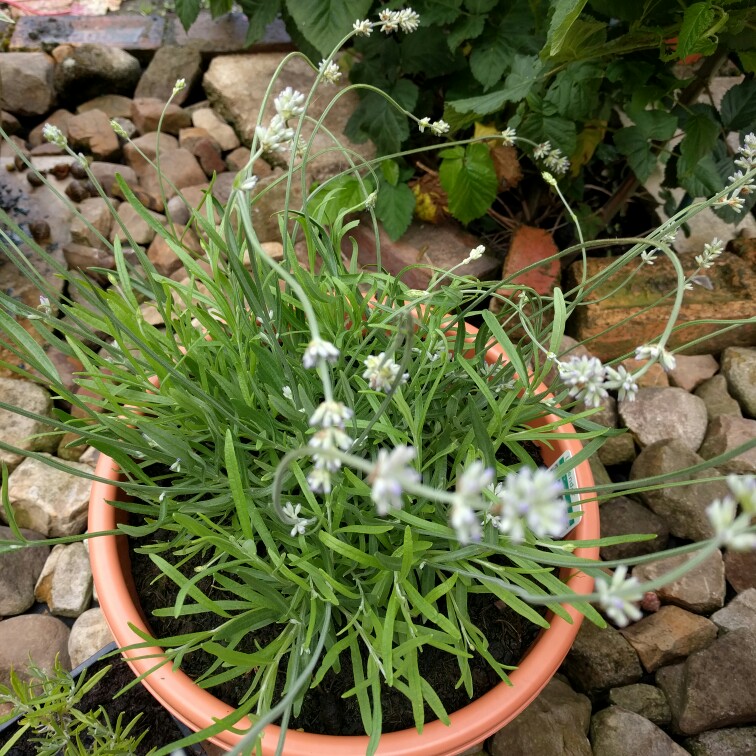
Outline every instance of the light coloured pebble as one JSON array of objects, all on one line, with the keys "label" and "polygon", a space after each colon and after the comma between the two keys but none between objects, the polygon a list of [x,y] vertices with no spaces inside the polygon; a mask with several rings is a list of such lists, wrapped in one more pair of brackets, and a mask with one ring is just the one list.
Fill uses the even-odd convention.
[{"label": "light coloured pebble", "polygon": [[61,544],[54,546],[35,588],[35,596],[37,600],[46,603],[51,613],[58,616],[77,617],[89,608],[92,596],[92,577],[87,550],[82,542],[65,545]]},{"label": "light coloured pebble", "polygon": [[84,612],[77,618],[72,627],[68,642],[68,650],[72,666],[75,667],[88,659],[114,640],[101,609],[93,608]]},{"label": "light coloured pebble", "polygon": [[[40,451],[51,451],[57,444],[57,437],[32,438],[37,434],[50,430],[42,420],[26,417],[0,408],[0,441],[23,450]],[[44,417],[51,417],[52,401],[49,392],[42,387],[30,381],[6,378],[0,378],[0,400],[10,405]],[[21,454],[0,449],[0,464],[5,464],[11,472],[25,457]]]}]

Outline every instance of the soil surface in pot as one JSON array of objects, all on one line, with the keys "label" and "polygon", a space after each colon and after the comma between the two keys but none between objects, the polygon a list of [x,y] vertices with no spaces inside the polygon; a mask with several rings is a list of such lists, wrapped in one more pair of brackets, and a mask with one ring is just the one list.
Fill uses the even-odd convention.
[{"label": "soil surface in pot", "polygon": [[[124,726],[138,714],[143,714],[132,732],[138,734],[148,730],[135,752],[135,756],[144,756],[151,750],[182,738],[182,733],[170,715],[142,684],[137,684],[118,695],[127,685],[135,680],[134,674],[119,655],[97,660],[86,672],[88,678],[104,667],[111,666],[110,670],[82,699],[77,709],[83,712],[94,711],[103,706],[113,726],[122,713]],[[9,756],[37,756],[41,747],[32,734],[28,733],[10,749]],[[15,727],[0,731],[0,749],[17,731]]]}]

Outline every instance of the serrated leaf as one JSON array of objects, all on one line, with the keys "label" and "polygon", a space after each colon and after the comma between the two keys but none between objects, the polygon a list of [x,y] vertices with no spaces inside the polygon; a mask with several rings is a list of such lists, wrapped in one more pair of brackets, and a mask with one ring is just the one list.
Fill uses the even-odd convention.
[{"label": "serrated leaf", "polygon": [[553,56],[559,52],[570,29],[577,19],[586,4],[587,0],[557,0],[554,9],[550,24],[546,45],[550,50],[550,54]]},{"label": "serrated leaf", "polygon": [[542,111],[534,111],[528,115],[517,130],[519,135],[529,138],[536,142],[549,141],[553,147],[557,147],[566,155],[571,155],[575,152],[577,144],[577,134],[575,122],[555,115],[546,116]]},{"label": "serrated leaf", "polygon": [[452,23],[458,18],[461,12],[462,0],[422,0],[416,5],[423,25],[443,25]]},{"label": "serrated leaf", "polygon": [[281,0],[239,0],[239,5],[247,18],[249,23],[244,45],[249,46],[260,40],[264,35],[267,26],[274,21],[280,10],[281,4]]},{"label": "serrated leaf", "polygon": [[717,14],[709,2],[701,2],[692,4],[686,9],[678,38],[676,54],[678,59],[682,60],[691,54],[698,53],[706,55],[713,53],[716,48],[716,41],[712,37],[712,28]]},{"label": "serrated leaf", "polygon": [[[686,165],[693,167],[703,157],[710,154],[718,138],[719,132],[719,125],[705,114],[694,114],[685,122],[685,135],[680,145],[680,151]],[[682,170],[682,161],[677,170]]]},{"label": "serrated leaf", "polygon": [[756,51],[739,51],[737,54],[740,60],[743,70],[747,73],[756,74]]},{"label": "serrated leaf", "polygon": [[465,8],[472,14],[480,14],[490,12],[497,4],[498,0],[465,0]]},{"label": "serrated leaf", "polygon": [[463,223],[468,223],[486,213],[496,196],[498,187],[494,166],[487,147],[483,144],[475,143],[467,146],[463,157],[452,157],[443,159],[439,169],[440,181],[449,199],[449,209],[452,215]]},{"label": "serrated leaf", "polygon": [[381,163],[381,170],[384,180],[393,186],[396,186],[399,180],[399,164],[394,160],[386,160]]},{"label": "serrated leaf", "polygon": [[487,16],[483,15],[478,15],[472,14],[459,20],[450,31],[446,39],[447,44],[450,50],[455,51],[464,41],[476,39],[484,30]]},{"label": "serrated leaf", "polygon": [[371,6],[371,0],[309,0],[305,3],[300,0],[287,0],[286,5],[288,12],[294,20],[299,30],[309,42],[324,56],[329,55],[345,35],[350,32],[355,20],[366,16]]},{"label": "serrated leaf", "polygon": [[175,11],[184,29],[188,31],[191,26],[198,17],[200,9],[200,0],[176,0],[175,5]]},{"label": "serrated leaf", "polygon": [[377,198],[375,212],[391,239],[395,241],[404,234],[411,222],[415,207],[415,196],[407,184],[400,184],[396,186],[383,182],[380,187]]},{"label": "serrated leaf", "polygon": [[709,154],[691,163],[682,155],[677,163],[679,184],[693,197],[708,197],[724,188],[724,183],[717,169],[716,162],[713,156]]},{"label": "serrated leaf", "polygon": [[512,50],[497,33],[485,34],[476,44],[470,56],[470,69],[475,79],[487,89],[497,83],[502,79],[505,72],[511,65],[514,55]]},{"label": "serrated leaf", "polygon": [[[455,51],[450,49],[443,34],[440,34],[438,29],[430,28],[421,26],[418,30],[402,39],[399,48],[399,66],[404,74],[422,74],[426,79],[445,75],[458,66],[458,58]],[[380,40],[384,46],[387,40]]]},{"label": "serrated leaf", "polygon": [[541,58],[552,63],[584,59],[593,57],[591,51],[597,51],[606,43],[607,33],[606,35],[607,26],[605,22],[587,18],[578,18],[570,27],[561,45],[558,53],[550,54],[546,45],[541,52]]},{"label": "serrated leaf", "polygon": [[671,138],[674,134],[678,124],[678,117],[663,110],[646,110],[639,106],[629,105],[626,109],[627,114],[633,121],[645,138],[651,140],[658,140],[665,141]]},{"label": "serrated leaf", "polygon": [[638,179],[642,182],[646,181],[652,172],[656,163],[656,159],[652,151],[648,140],[638,126],[631,126],[618,130],[614,136],[614,143],[620,153],[626,157],[631,168]]},{"label": "serrated leaf", "polygon": [[544,101],[553,104],[556,108],[557,113],[566,118],[578,121],[584,121],[593,116],[597,110],[599,89],[603,78],[603,70],[598,64],[587,62],[572,64],[557,75],[548,90]]},{"label": "serrated leaf", "polygon": [[753,128],[756,123],[756,79],[747,79],[727,91],[723,98],[721,108],[721,116],[726,130],[739,131]]}]

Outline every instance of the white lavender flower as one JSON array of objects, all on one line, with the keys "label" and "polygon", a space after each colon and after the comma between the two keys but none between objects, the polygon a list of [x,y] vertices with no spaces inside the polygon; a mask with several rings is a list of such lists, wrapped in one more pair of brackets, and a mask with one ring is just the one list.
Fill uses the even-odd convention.
[{"label": "white lavender flower", "polygon": [[356,36],[361,36],[368,37],[372,32],[373,27],[370,21],[366,19],[362,20],[354,21],[353,28]]},{"label": "white lavender flower", "polygon": [[345,424],[353,415],[353,411],[342,403],[331,400],[320,403],[318,407],[310,418],[309,421],[310,426],[316,426],[324,428],[335,427],[343,429]]},{"label": "white lavender flower", "polygon": [[177,458],[174,463],[169,467],[170,471],[176,472],[180,472],[181,468],[181,459]]},{"label": "white lavender flower", "polygon": [[59,127],[49,123],[47,123],[43,126],[42,135],[45,140],[58,146],[64,149],[67,145],[67,139]]},{"label": "white lavender flower", "polygon": [[703,254],[695,256],[695,260],[699,267],[705,269],[712,268],[717,258],[721,255],[724,250],[724,243],[716,237],[710,242],[704,244]]},{"label": "white lavender flower", "polygon": [[430,129],[433,134],[437,136],[443,135],[449,132],[450,128],[449,124],[443,120],[439,119],[431,124]]},{"label": "white lavender flower", "polygon": [[378,457],[368,479],[371,484],[371,497],[375,504],[378,515],[385,516],[393,509],[397,510],[402,508],[403,503],[402,496],[406,487],[417,483],[420,479],[420,473],[409,464],[415,459],[416,453],[415,448],[401,445],[394,448],[389,452],[384,449],[379,450]]},{"label": "white lavender flower", "polygon": [[378,196],[378,190],[376,189],[368,195],[365,199],[364,204],[364,208],[367,210],[374,209],[376,205]]},{"label": "white lavender flower", "polygon": [[341,466],[341,460],[332,453],[338,450],[347,451],[352,447],[352,439],[339,427],[325,427],[314,434],[309,441],[309,447],[319,450],[311,454],[316,468],[325,469],[335,473]]},{"label": "white lavender flower", "polygon": [[732,494],[747,515],[756,515],[756,476],[752,475],[728,475],[726,479],[727,484]]},{"label": "white lavender flower", "polygon": [[589,407],[599,407],[608,394],[603,384],[606,375],[604,366],[598,358],[585,356],[571,356],[569,363],[559,362],[558,367],[560,378],[568,388],[570,395],[583,401]]},{"label": "white lavender flower", "polygon": [[45,315],[49,317],[53,314],[51,304],[49,298],[44,295],[40,295],[39,300],[40,304],[38,305],[37,309]]},{"label": "white lavender flower", "polygon": [[331,364],[335,364],[340,356],[340,352],[331,342],[318,338],[310,341],[304,353],[302,361],[305,368],[312,368],[323,362]]},{"label": "white lavender flower", "polygon": [[738,504],[731,496],[726,496],[720,499],[715,499],[706,509],[707,516],[721,545],[735,551],[749,551],[756,548],[756,533],[751,530],[751,513],[744,511],[739,515],[737,514]]},{"label": "white lavender flower", "polygon": [[410,33],[416,31],[419,26],[420,18],[419,14],[410,8],[406,8],[401,10],[397,11],[397,20],[400,28],[403,32]]},{"label": "white lavender flower", "polygon": [[282,510],[287,520],[287,524],[293,525],[290,534],[293,537],[304,534],[307,526],[311,521],[300,516],[301,508],[301,504],[292,505],[292,502],[286,502],[283,507]]},{"label": "white lavender flower", "polygon": [[121,123],[114,119],[110,119],[110,126],[114,133],[118,136],[124,139],[128,139],[128,133],[124,128]]},{"label": "white lavender flower", "polygon": [[743,145],[739,148],[740,156],[734,161],[736,165],[746,171],[748,171],[756,167],[756,135],[750,133],[745,136]]},{"label": "white lavender flower", "polygon": [[636,604],[643,598],[643,593],[640,589],[638,581],[635,577],[627,578],[627,568],[624,564],[615,569],[611,581],[604,576],[599,576],[596,581],[596,591],[599,595],[598,603],[602,609],[617,626],[624,627],[631,621],[636,621],[641,618],[642,613]]},{"label": "white lavender flower", "polygon": [[743,210],[745,203],[744,199],[739,196],[738,190],[735,190],[731,195],[722,197],[712,204],[716,207],[729,207],[738,213]]},{"label": "white lavender flower", "polygon": [[240,188],[241,191],[252,192],[256,187],[259,181],[259,177],[255,175],[251,175],[241,183]]},{"label": "white lavender flower", "polygon": [[262,126],[257,126],[255,132],[261,148],[264,153],[272,153],[281,152],[293,140],[295,133],[294,129],[287,127],[283,118],[277,113],[271,120],[270,124],[267,128]]},{"label": "white lavender flower", "polygon": [[399,23],[398,12],[384,9],[378,14],[380,31],[387,34],[391,34],[399,29]]},{"label": "white lavender flower", "polygon": [[319,72],[322,76],[323,80],[331,84],[337,84],[342,75],[338,65],[333,61],[324,58],[320,63],[318,69]]},{"label": "white lavender flower", "polygon": [[673,355],[665,349],[661,348],[658,344],[650,344],[641,346],[636,348],[635,357],[636,360],[658,360],[665,372],[668,372],[675,369],[676,361]]},{"label": "white lavender flower", "polygon": [[175,83],[172,92],[173,95],[175,95],[186,87],[186,82],[184,78],[178,78]]},{"label": "white lavender flower", "polygon": [[656,259],[656,255],[659,250],[655,248],[643,250],[640,255],[642,262],[648,265],[653,265]]},{"label": "white lavender flower", "polygon": [[305,95],[289,86],[282,90],[274,100],[274,106],[279,116],[285,121],[291,118],[300,116],[304,112],[305,100]]},{"label": "white lavender flower", "polygon": [[634,375],[627,370],[622,364],[616,368],[609,366],[605,367],[607,379],[604,384],[608,389],[618,390],[618,397],[619,401],[635,401],[638,390],[638,386],[634,379]]},{"label": "white lavender flower", "polygon": [[479,245],[472,249],[471,249],[466,259],[462,263],[463,266],[473,261],[481,258],[485,252],[486,249],[484,245]]},{"label": "white lavender flower", "polygon": [[458,541],[463,545],[472,542],[476,542],[480,540],[482,535],[482,527],[475,509],[468,500],[461,498],[455,498],[450,510],[449,519],[449,524],[454,530]]},{"label": "white lavender flower", "polygon": [[449,515],[449,523],[455,531],[457,539],[463,544],[480,540],[482,533],[482,527],[477,512],[486,508],[481,493],[491,484],[493,477],[493,469],[485,467],[483,461],[475,460],[466,467],[458,476],[454,495]]},{"label": "white lavender flower", "polygon": [[[733,190],[733,194],[740,194],[749,195],[756,191],[756,182],[750,179],[741,186]],[[728,177],[728,183],[733,184],[744,179],[744,174],[740,169],[732,175]]]},{"label": "white lavender flower", "polygon": [[503,482],[497,485],[494,492],[498,503],[492,508],[500,519],[500,530],[516,542],[524,540],[525,527],[529,528],[537,538],[549,536],[561,537],[567,529],[569,522],[568,507],[564,499],[562,484],[553,471],[541,467],[534,469],[523,465],[519,470],[506,476]]},{"label": "white lavender flower", "polygon": [[538,159],[542,159],[548,156],[552,149],[550,141],[546,141],[536,145],[533,151],[534,158]]},{"label": "white lavender flower", "polygon": [[[361,376],[367,381],[370,388],[376,391],[388,392],[391,388],[398,377],[401,370],[401,365],[383,352],[376,355],[370,355],[363,361],[366,369]],[[406,383],[409,377],[409,373],[404,373],[399,381],[399,385]]]},{"label": "white lavender flower", "polygon": [[418,129],[422,134],[426,128],[430,128],[431,122],[429,117],[424,117],[418,121]]},{"label": "white lavender flower", "polygon": [[307,482],[313,492],[327,494],[331,492],[332,488],[332,480],[330,471],[324,467],[314,466],[307,477]]},{"label": "white lavender flower", "polygon": [[517,135],[515,129],[510,127],[506,127],[501,133],[501,142],[502,146],[513,146]]},{"label": "white lavender flower", "polygon": [[569,159],[562,155],[560,148],[553,148],[546,156],[544,161],[547,168],[559,175],[564,175],[570,167]]}]

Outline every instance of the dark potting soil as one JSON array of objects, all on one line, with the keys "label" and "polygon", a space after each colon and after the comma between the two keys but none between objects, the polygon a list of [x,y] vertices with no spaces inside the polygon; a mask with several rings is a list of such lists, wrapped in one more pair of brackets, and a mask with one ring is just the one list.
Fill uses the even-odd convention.
[{"label": "dark potting soil", "polygon": [[[342,698],[343,694],[354,686],[349,651],[341,655],[341,673],[329,672],[317,687],[306,694],[299,717],[289,720],[289,728],[320,734],[345,735],[365,735],[356,697]],[[135,551],[136,547],[147,545],[147,540],[129,539],[133,574],[138,595],[154,636],[158,638],[184,634],[214,628],[219,620],[211,614],[196,614],[178,618],[153,616],[153,610],[172,606],[178,594],[178,587],[163,575],[148,556]],[[502,665],[516,666],[537,636],[539,628],[489,594],[469,594],[468,609],[471,620],[487,638],[491,655]],[[452,713],[486,693],[501,681],[487,661],[477,654],[469,660],[473,683],[473,696],[469,697],[463,685],[456,688],[460,675],[456,658],[434,647],[426,646],[419,655],[419,672],[435,690],[448,713]],[[415,724],[408,699],[396,689],[383,684],[381,694],[384,733],[414,728]],[[235,708],[247,691],[249,680],[246,675],[211,688],[211,693]],[[284,627],[270,626],[246,635],[237,648],[241,652],[251,653],[271,642]],[[181,669],[194,680],[201,677],[215,661],[214,657],[201,650],[183,657]],[[208,578],[198,583],[198,587],[211,599],[227,598]],[[184,575],[193,576],[195,567],[201,565],[203,558],[199,555],[179,568]],[[286,664],[279,673],[273,701],[278,700],[283,686]],[[528,450],[538,463],[542,463],[537,447],[529,444]],[[172,534],[158,532],[152,536],[153,542],[171,538]],[[426,705],[425,722],[436,719],[435,714]]]},{"label": "dark potting soil", "polygon": [[[113,726],[116,722],[119,714],[123,714],[123,726],[139,714],[143,714],[131,734],[138,734],[147,731],[135,752],[135,756],[143,756],[151,750],[180,739],[183,735],[170,715],[142,684],[137,684],[117,697],[115,696],[136,678],[121,656],[117,655],[97,660],[86,672],[87,679],[109,664],[111,669],[82,699],[76,708],[83,712],[95,711],[103,706]],[[31,733],[26,733],[24,737],[11,748],[8,756],[37,756],[40,747]],[[0,749],[16,732],[14,726],[0,732]]]}]

